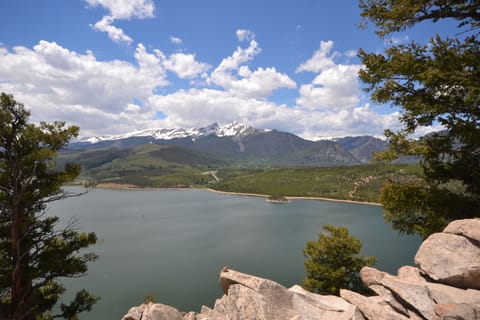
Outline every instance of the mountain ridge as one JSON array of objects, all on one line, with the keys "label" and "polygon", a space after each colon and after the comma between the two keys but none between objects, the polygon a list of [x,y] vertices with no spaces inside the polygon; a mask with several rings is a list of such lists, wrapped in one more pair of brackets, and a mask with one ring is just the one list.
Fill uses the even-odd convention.
[{"label": "mountain ridge", "polygon": [[241,137],[256,133],[257,132],[267,132],[270,130],[264,129],[257,129],[244,123],[236,122],[229,123],[221,126],[217,121],[211,124],[203,127],[194,127],[189,129],[179,128],[166,128],[148,129],[129,132],[124,134],[100,136],[84,137],[79,139],[74,143],[78,142],[82,143],[87,142],[93,144],[104,141],[120,140],[135,137],[150,137],[159,140],[170,140],[180,138],[186,138],[191,137],[192,139],[213,134],[219,137],[230,136]]},{"label": "mountain ridge", "polygon": [[137,131],[119,135],[96,137],[88,137],[75,141],[69,145],[70,149],[129,148],[144,144],[152,144],[180,147],[211,156],[227,163],[258,166],[344,166],[365,164],[371,161],[373,152],[384,151],[387,147],[387,142],[372,136],[342,137],[326,140],[311,141],[291,133],[277,130],[258,129],[240,122],[235,122],[227,124],[214,123],[204,127],[185,129],[152,129]]}]

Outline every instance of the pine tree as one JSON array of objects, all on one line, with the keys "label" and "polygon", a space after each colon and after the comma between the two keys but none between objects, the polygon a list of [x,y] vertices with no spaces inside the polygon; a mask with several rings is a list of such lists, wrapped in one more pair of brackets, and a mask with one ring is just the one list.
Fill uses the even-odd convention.
[{"label": "pine tree", "polygon": [[54,161],[57,152],[78,134],[78,126],[67,127],[61,122],[33,124],[28,122],[30,113],[10,95],[2,93],[0,99],[0,284],[0,318],[20,320],[64,318],[76,320],[77,313],[91,309],[97,299],[84,290],[80,291],[70,305],[61,304],[59,314],[53,315],[50,310],[58,301],[65,289],[58,280],[59,277],[79,277],[87,271],[87,263],[96,259],[96,255],[92,253],[85,253],[84,249],[96,243],[97,239],[94,233],[80,233],[76,231],[74,222],[68,223],[67,227],[62,229],[55,228],[59,217],[45,215],[47,205],[53,201],[63,199],[74,195],[62,190],[62,186],[78,176],[80,169],[79,165],[67,164],[63,170],[58,170]]},{"label": "pine tree", "polygon": [[307,241],[304,251],[304,256],[308,259],[304,262],[307,275],[303,282],[303,287],[311,292],[323,294],[331,294],[338,295],[340,289],[348,289],[364,293],[369,291],[363,284],[359,276],[360,270],[365,266],[371,266],[375,264],[375,258],[368,256],[359,256],[362,245],[358,239],[350,235],[348,229],[343,227],[337,227],[330,225],[324,225],[323,227],[329,234],[320,232],[318,241]]},{"label": "pine tree", "polygon": [[[419,179],[408,181],[392,181],[383,186],[381,201],[385,209],[385,219],[392,223],[393,228],[407,234],[417,233],[424,237],[441,230],[452,220],[480,216],[480,43],[479,35],[480,19],[480,1],[419,0],[415,1],[399,0],[360,0],[361,15],[366,23],[371,22],[375,25],[377,34],[381,37],[404,31],[426,21],[434,23],[443,19],[456,20],[458,25],[453,37],[443,37],[433,35],[428,43],[411,42],[407,44],[390,45],[383,53],[370,53],[360,50],[359,55],[365,67],[360,72],[360,77],[366,85],[373,101],[394,106],[400,108],[403,127],[399,132],[386,131],[390,146],[388,151],[377,156],[378,160],[387,161],[407,156],[413,156],[420,160],[424,175]],[[439,124],[444,130],[427,135],[418,140],[413,138],[420,128]]]}]

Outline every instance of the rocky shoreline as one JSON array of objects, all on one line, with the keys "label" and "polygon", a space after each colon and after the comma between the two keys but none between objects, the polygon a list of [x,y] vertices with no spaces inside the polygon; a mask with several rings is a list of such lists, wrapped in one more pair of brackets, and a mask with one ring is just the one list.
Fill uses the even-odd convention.
[{"label": "rocky shoreline", "polygon": [[367,296],[345,289],[341,290],[340,297],[320,295],[308,292],[296,285],[288,289],[273,281],[238,272],[224,267],[220,273],[220,285],[225,295],[217,299],[213,308],[203,306],[200,312],[181,312],[171,306],[155,303],[144,304],[131,308],[121,320],[277,320],[311,320],[315,319],[338,320],[370,320],[397,319],[402,320],[441,319],[480,320],[480,219],[455,220],[440,233],[433,234],[422,243],[414,259],[417,267],[405,266],[399,269],[397,275],[392,275],[370,267],[363,268],[360,274],[362,281],[377,295]]}]

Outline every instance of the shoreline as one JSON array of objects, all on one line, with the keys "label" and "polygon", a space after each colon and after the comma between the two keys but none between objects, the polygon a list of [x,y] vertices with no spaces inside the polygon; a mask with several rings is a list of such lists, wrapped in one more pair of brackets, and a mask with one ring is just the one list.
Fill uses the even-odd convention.
[{"label": "shoreline", "polygon": [[[262,194],[248,193],[236,192],[232,192],[217,190],[210,188],[149,188],[142,187],[130,184],[108,183],[101,183],[97,185],[96,184],[95,188],[104,189],[127,190],[185,190],[190,189],[205,190],[216,193],[223,194],[235,195],[239,196],[262,197],[267,199],[272,195]],[[336,202],[358,204],[370,205],[375,206],[381,206],[380,203],[349,200],[320,197],[294,196],[284,196],[288,201],[295,200],[314,200],[321,201]]]},{"label": "shoreline", "polygon": [[[371,202],[367,202],[351,200],[335,199],[331,198],[319,197],[294,196],[293,196],[284,196],[288,200],[315,200],[320,201],[337,202],[357,204],[362,204],[376,206],[381,206],[380,203]],[[245,196],[262,197],[267,198],[271,195],[261,194],[248,193],[234,192],[222,191],[209,188],[206,188],[207,191],[223,194],[228,194],[232,195]]]}]

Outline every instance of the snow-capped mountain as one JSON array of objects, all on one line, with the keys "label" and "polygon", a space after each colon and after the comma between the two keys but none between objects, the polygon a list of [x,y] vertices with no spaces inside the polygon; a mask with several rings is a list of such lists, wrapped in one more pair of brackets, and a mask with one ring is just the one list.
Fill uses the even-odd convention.
[{"label": "snow-capped mountain", "polygon": [[78,139],[76,142],[90,143],[92,144],[104,141],[109,141],[120,140],[135,137],[150,137],[156,140],[170,140],[178,138],[190,138],[194,140],[203,136],[215,135],[218,137],[233,137],[242,138],[256,133],[265,132],[269,130],[255,128],[243,123],[234,122],[228,124],[222,125],[214,123],[204,127],[187,129],[175,128],[150,129],[131,132],[125,134],[104,136],[87,137]]},{"label": "snow-capped mountain", "polygon": [[138,131],[117,135],[83,138],[72,143],[68,146],[73,149],[91,149],[100,148],[104,149],[113,148],[126,150],[127,154],[137,146],[151,143],[171,147],[181,148],[190,152],[199,152],[229,162],[238,162],[283,165],[315,165],[324,166],[368,163],[371,159],[372,152],[385,150],[387,143],[371,136],[347,137],[330,140],[321,140],[313,141],[304,139],[291,133],[275,130],[257,129],[246,124],[237,122],[226,124],[215,123],[204,127],[186,129],[153,129]]}]

